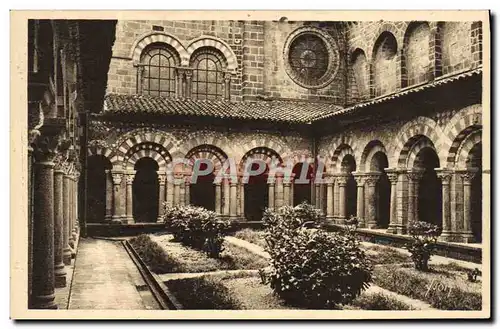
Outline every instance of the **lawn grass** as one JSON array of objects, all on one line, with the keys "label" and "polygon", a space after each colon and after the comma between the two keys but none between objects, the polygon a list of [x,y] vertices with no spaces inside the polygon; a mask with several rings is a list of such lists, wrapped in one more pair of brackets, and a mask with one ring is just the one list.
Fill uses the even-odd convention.
[{"label": "lawn grass", "polygon": [[256,255],[243,248],[226,243],[224,245],[224,250],[221,254],[221,258],[211,258],[201,251],[185,246],[178,242],[174,242],[172,235],[164,235],[160,236],[156,236],[152,239],[157,243],[165,250],[169,257],[176,265],[172,267],[176,272],[163,272],[166,273],[193,273],[217,271],[230,270],[253,270],[262,268],[268,266],[268,260],[258,255]]},{"label": "lawn grass", "polygon": [[152,240],[150,236],[145,234],[142,234],[129,240],[130,245],[132,246],[139,256],[152,271],[158,274],[169,273],[173,273],[177,272],[181,270],[178,263],[159,246],[156,242]]},{"label": "lawn grass", "polygon": [[454,272],[447,272],[440,269],[428,272],[421,272],[409,267],[390,265],[377,267],[374,270],[374,283],[381,287],[406,296],[424,301],[436,308],[446,310],[481,310],[482,304],[481,286],[480,282],[472,283],[461,277],[454,274]]},{"label": "lawn grass", "polygon": [[411,258],[406,254],[394,248],[382,246],[375,245],[373,246],[362,246],[363,250],[367,251],[367,255],[374,265],[387,264],[392,264],[411,263]]},{"label": "lawn grass", "polygon": [[405,303],[393,297],[380,292],[369,294],[362,294],[351,303],[351,305],[347,305],[344,309],[352,309],[375,310],[412,310],[413,308]]},{"label": "lawn grass", "polygon": [[238,238],[245,241],[255,244],[263,248],[267,247],[266,246],[266,243],[264,238],[264,234],[266,234],[262,231],[257,231],[252,229],[246,228],[235,232],[234,237]]}]

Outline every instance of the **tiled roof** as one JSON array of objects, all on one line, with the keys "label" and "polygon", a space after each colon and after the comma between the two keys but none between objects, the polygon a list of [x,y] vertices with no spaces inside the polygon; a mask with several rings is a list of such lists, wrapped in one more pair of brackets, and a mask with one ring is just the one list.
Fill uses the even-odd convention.
[{"label": "tiled roof", "polygon": [[392,94],[381,96],[362,103],[359,103],[349,107],[347,107],[334,113],[328,113],[315,119],[318,120],[328,118],[334,116],[350,113],[357,110],[361,108],[367,107],[375,104],[384,103],[401,97],[406,95],[415,93],[419,92],[456,81],[466,79],[472,76],[481,74],[483,69],[479,68],[477,69],[471,70],[464,72],[447,76],[443,76],[438,78],[433,81],[419,85],[408,87],[402,90],[400,90]]},{"label": "tiled roof", "polygon": [[129,95],[109,94],[105,96],[104,107],[104,114],[109,113],[141,113],[180,116],[207,117],[227,119],[260,120],[275,122],[302,123],[308,123],[313,121],[320,117],[326,116],[342,109],[342,107],[329,103],[277,100],[269,101],[247,102],[234,102],[219,100],[201,100],[170,98],[146,95]]}]

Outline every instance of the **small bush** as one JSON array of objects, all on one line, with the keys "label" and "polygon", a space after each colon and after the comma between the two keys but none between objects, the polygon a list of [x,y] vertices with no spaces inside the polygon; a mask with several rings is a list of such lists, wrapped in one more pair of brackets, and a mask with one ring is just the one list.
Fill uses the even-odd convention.
[{"label": "small bush", "polygon": [[365,310],[412,310],[412,307],[401,301],[394,298],[383,293],[375,293],[373,294],[364,294],[355,299],[352,304],[353,305]]},{"label": "small bush", "polygon": [[246,228],[235,232],[234,236],[239,239],[252,243],[261,247],[265,249],[266,245],[264,237],[264,232],[262,231],[256,231],[249,228]]},{"label": "small bush", "polygon": [[142,234],[129,240],[130,243],[134,249],[143,260],[150,268],[154,272],[159,274],[177,272],[179,269],[178,264],[172,258],[167,255],[163,249],[146,234]]},{"label": "small bush", "polygon": [[292,305],[313,308],[331,308],[351,301],[367,288],[371,279],[371,264],[360,247],[359,242],[353,234],[347,232],[329,233],[319,229],[309,229],[304,227],[311,217],[303,217],[303,210],[285,206],[276,211],[266,210],[264,215],[265,237],[268,251],[271,257],[271,266],[261,272],[262,283],[268,283],[277,295]]},{"label": "small bush", "polygon": [[440,232],[438,226],[422,221],[415,221],[410,223],[409,228],[409,233],[412,239],[407,248],[411,254],[411,258],[414,263],[417,270],[424,271],[428,271],[428,262],[433,252]]},{"label": "small bush", "polygon": [[214,212],[201,207],[189,206],[182,206],[179,205],[171,207],[166,207],[163,219],[166,224],[166,228],[173,233],[175,240],[192,247],[205,251],[209,257],[218,258],[223,250],[223,245],[224,237],[228,232],[230,225],[230,221],[219,216]]}]

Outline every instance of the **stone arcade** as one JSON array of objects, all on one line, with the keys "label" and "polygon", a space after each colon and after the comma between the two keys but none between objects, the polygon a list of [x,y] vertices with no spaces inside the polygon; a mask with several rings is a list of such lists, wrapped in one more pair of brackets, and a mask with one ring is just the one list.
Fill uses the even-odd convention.
[{"label": "stone arcade", "polygon": [[[424,220],[442,227],[441,241],[457,243],[481,243],[482,221],[482,179],[489,180],[489,167],[482,167],[482,27],[480,22],[295,22],[285,21],[130,21],[73,23],[38,21],[29,26],[34,35],[30,53],[35,68],[49,55],[43,91],[30,98],[30,115],[34,113],[32,129],[42,135],[33,137],[30,232],[32,237],[31,274],[32,304],[35,308],[53,307],[53,288],[65,284],[64,264],[70,262],[77,216],[82,231],[93,226],[146,224],[160,222],[164,203],[201,205],[235,221],[260,221],[263,209],[297,204],[305,200],[324,210],[328,223],[338,225],[351,215],[361,218],[362,228],[385,234],[406,234],[409,221]],[[281,174],[273,175],[269,166],[259,175],[243,181],[243,167],[248,159],[294,164],[290,181]],[[76,112],[89,111],[87,145],[80,149]],[[200,159],[209,159],[215,170],[192,183],[192,167]],[[300,185],[296,180],[303,173],[313,180],[319,162],[305,163],[305,159],[324,158],[323,180]],[[89,33],[92,24],[110,25],[94,43],[71,33]],[[215,177],[228,158],[236,164],[237,172],[219,183]],[[54,40],[42,40],[40,30],[53,27]],[[184,158],[188,164],[172,166],[173,159]],[[71,43],[60,43],[58,37],[66,32]],[[40,110],[46,116],[42,123],[35,120]],[[86,175],[80,175],[82,164],[86,163]],[[34,79],[28,90],[38,90]],[[92,86],[85,82],[93,79],[99,82]]]}]

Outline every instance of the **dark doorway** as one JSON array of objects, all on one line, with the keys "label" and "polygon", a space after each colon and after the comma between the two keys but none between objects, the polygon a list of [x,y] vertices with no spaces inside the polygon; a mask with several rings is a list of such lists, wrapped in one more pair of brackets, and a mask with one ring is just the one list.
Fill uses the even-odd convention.
[{"label": "dark doorway", "polygon": [[[202,207],[209,210],[215,211],[215,192],[214,179],[215,177],[212,171],[210,174],[202,176],[198,176],[196,183],[190,185],[190,198],[191,204],[197,206]],[[199,166],[200,170],[206,170],[207,164],[202,162]]]},{"label": "dark doorway", "polygon": [[[87,222],[92,223],[97,223],[104,222],[106,209],[106,180],[112,178],[107,176],[105,170],[112,168],[110,161],[105,157],[101,155],[93,155],[88,157],[87,188],[88,207],[87,218]],[[112,191],[108,191],[108,193],[112,193]]]},{"label": "dark doorway", "polygon": [[357,185],[353,175],[352,174],[353,171],[356,171],[356,165],[354,157],[349,154],[344,157],[341,164],[343,173],[348,174],[348,178],[346,188],[346,214],[348,219],[352,216],[356,216],[357,208]]},{"label": "dark doorway", "polygon": [[479,143],[474,146],[470,152],[467,163],[467,167],[475,169],[477,171],[471,183],[471,227],[475,242],[482,243],[482,145],[483,144]]},{"label": "dark doorway", "polygon": [[[302,162],[295,165],[292,172],[295,176],[294,176],[293,207],[305,201],[309,204],[311,204],[311,190],[313,175],[313,169],[311,165]],[[298,182],[302,175],[302,171],[305,166],[307,166],[307,172],[305,177],[308,181],[308,183]]]},{"label": "dark doorway", "polygon": [[137,161],[135,168],[136,172],[133,184],[133,215],[136,223],[141,223],[156,222],[158,217],[159,188],[159,184],[157,172],[159,168],[157,162],[150,158],[146,157]]},{"label": "dark doorway", "polygon": [[418,193],[418,220],[434,224],[441,228],[442,228],[442,185],[435,171],[435,168],[439,168],[439,159],[436,153],[433,149],[428,147],[424,148],[418,153],[416,161],[416,168],[424,170],[423,175],[419,182]]},{"label": "dark doorway", "polygon": [[[261,174],[257,176],[250,176],[247,184],[245,184],[244,191],[244,195],[245,199],[244,204],[244,210],[245,216],[248,221],[261,221],[264,210],[268,207],[268,203],[269,193],[267,181],[268,177],[268,167],[266,167],[266,170]],[[258,170],[259,164],[257,163],[252,163],[252,170]]]},{"label": "dark doorway", "polygon": [[389,224],[390,214],[390,193],[391,185],[387,175],[384,169],[388,167],[388,160],[386,155],[382,152],[378,152],[373,155],[371,166],[371,171],[379,173],[380,175],[376,185],[376,220],[378,228],[388,228]]}]

